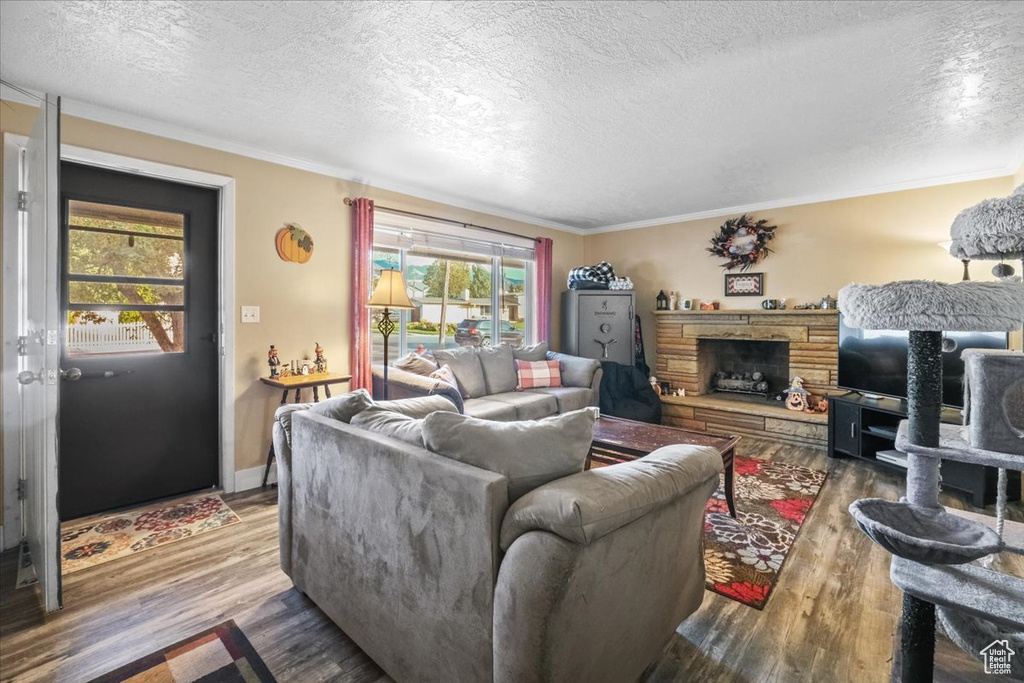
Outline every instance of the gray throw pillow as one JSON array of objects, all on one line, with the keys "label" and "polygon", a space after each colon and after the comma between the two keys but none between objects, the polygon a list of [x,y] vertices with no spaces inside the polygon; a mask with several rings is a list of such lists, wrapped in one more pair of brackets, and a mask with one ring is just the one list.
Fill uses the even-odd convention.
[{"label": "gray throw pillow", "polygon": [[427,376],[438,369],[438,365],[427,357],[415,353],[411,353],[395,362],[395,367],[418,375]]},{"label": "gray throw pillow", "polygon": [[424,418],[431,413],[438,411],[458,412],[457,408],[450,399],[442,395],[425,396],[385,401],[375,401],[374,407],[409,416],[415,418]]},{"label": "gray throw pillow", "polygon": [[476,350],[471,346],[434,351],[433,355],[440,365],[449,367],[455,376],[460,390],[465,398],[476,398],[486,395],[486,385],[481,365]]},{"label": "gray throw pillow", "polygon": [[374,404],[369,392],[365,389],[360,389],[341,396],[337,396],[315,404],[310,407],[310,412],[349,424],[354,416],[369,408]]},{"label": "gray throw pillow", "polygon": [[433,413],[424,420],[423,437],[426,448],[435,453],[484,469],[505,475],[508,480],[508,494],[510,503],[529,491],[550,481],[583,471],[592,440],[596,409],[587,408],[534,421],[498,422],[445,412]]},{"label": "gray throw pillow", "polygon": [[530,346],[513,349],[513,353],[514,359],[534,362],[539,361],[546,360],[548,349],[548,342],[542,341]]},{"label": "gray throw pillow", "polygon": [[371,407],[353,417],[351,424],[355,427],[394,438],[418,447],[424,447],[423,434],[424,419],[418,419],[379,407]]},{"label": "gray throw pillow", "polygon": [[490,348],[481,348],[478,353],[488,395],[514,391],[517,385],[517,376],[512,349],[506,342]]}]

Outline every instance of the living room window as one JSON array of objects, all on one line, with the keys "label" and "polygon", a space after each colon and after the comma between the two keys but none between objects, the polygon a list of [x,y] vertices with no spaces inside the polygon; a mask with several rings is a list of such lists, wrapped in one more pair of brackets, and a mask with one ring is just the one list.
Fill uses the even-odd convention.
[{"label": "living room window", "polygon": [[[514,238],[490,234],[476,229],[455,227],[380,211],[375,220],[371,288],[375,286],[382,270],[392,268],[402,270],[415,310],[394,313],[398,329],[389,337],[389,359],[396,359],[410,352],[420,352],[456,346],[489,346],[504,342],[516,347],[534,343],[533,241],[528,238]],[[383,361],[383,339],[372,324],[373,363]]]}]

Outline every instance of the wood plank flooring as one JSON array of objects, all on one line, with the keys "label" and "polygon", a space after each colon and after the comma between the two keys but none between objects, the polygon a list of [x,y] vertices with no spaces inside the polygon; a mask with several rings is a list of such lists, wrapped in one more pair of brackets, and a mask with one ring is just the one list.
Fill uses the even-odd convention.
[{"label": "wood plank flooring", "polygon": [[[65,610],[45,616],[38,610],[35,590],[13,590],[16,554],[6,552],[0,561],[0,681],[85,681],[229,618],[235,620],[281,683],[304,681],[372,682],[390,679],[306,598],[296,592],[278,566],[276,490],[224,496],[244,523],[64,577]],[[828,460],[821,451],[743,439],[738,454],[770,458],[829,470],[829,477],[798,538],[766,608],[760,612],[708,591],[701,609],[682,624],[660,659],[644,673],[647,683],[694,681],[736,682],[845,681],[864,683],[889,680],[892,639],[900,608],[900,595],[888,579],[888,555],[858,531],[846,510],[852,500],[869,495],[895,499],[903,488],[898,476],[855,460]],[[942,671],[936,680],[986,680],[979,666],[947,643],[939,645]],[[966,508],[964,498],[944,496],[944,503]],[[1012,518],[1024,519],[1020,504],[1013,504]],[[1022,563],[1014,559],[1010,570],[1019,573]]]}]

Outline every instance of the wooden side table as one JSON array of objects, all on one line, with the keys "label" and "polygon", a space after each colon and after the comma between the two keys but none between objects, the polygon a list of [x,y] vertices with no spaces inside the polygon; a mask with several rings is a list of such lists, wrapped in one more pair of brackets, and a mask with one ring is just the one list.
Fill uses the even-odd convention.
[{"label": "wooden side table", "polygon": [[[312,388],[314,404],[319,401],[319,388],[323,387],[326,398],[331,398],[330,385],[351,381],[351,375],[345,375],[328,373],[305,375],[292,375],[281,378],[260,377],[260,381],[269,386],[282,389],[282,396],[280,405],[286,405],[289,391],[294,390],[293,402],[298,403],[301,399],[301,390],[305,388]],[[266,487],[271,466],[275,457],[273,439],[271,441],[261,486]]]}]

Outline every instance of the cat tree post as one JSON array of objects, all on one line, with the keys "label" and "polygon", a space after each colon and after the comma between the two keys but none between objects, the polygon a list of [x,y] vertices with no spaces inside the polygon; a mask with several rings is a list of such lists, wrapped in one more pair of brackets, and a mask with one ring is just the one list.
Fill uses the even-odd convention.
[{"label": "cat tree post", "polygon": [[[942,391],[942,333],[937,331],[910,331],[908,347],[908,409],[910,440],[917,445],[933,447],[938,446]],[[935,640],[935,606],[904,592],[901,622],[901,676],[904,683],[931,682],[933,675]],[[908,458],[907,500],[914,504],[929,507],[938,507],[939,473],[939,461],[911,453]]]},{"label": "cat tree post", "polygon": [[[942,333],[938,331],[910,331],[908,349],[908,398],[909,438],[913,444],[929,447],[938,447],[942,394]],[[915,459],[914,467],[908,467],[907,498],[912,504],[930,507],[938,507],[939,473],[938,460],[910,454],[908,459]]]}]

